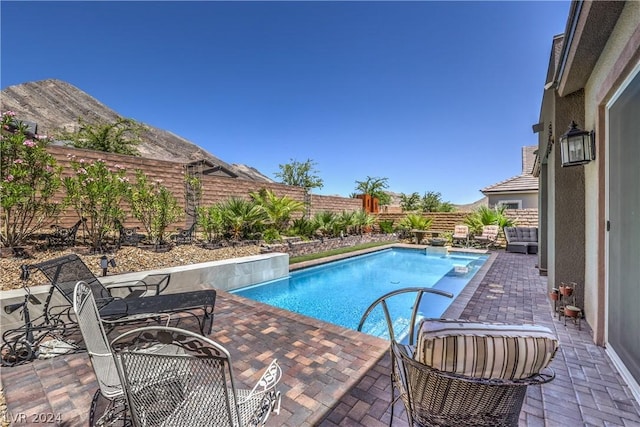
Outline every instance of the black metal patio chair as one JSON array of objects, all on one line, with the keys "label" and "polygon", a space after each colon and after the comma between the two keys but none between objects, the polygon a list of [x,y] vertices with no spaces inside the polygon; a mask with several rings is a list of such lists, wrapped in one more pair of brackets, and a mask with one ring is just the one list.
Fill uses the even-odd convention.
[{"label": "black metal patio chair", "polygon": [[138,246],[142,241],[146,239],[146,235],[138,232],[141,227],[124,227],[118,220],[115,224],[118,231],[117,247],[126,246]]},{"label": "black metal patio chair", "polygon": [[71,227],[62,227],[55,224],[50,226],[53,230],[53,232],[46,236],[47,242],[47,247],[71,247],[75,245],[77,232],[79,228],[82,224],[86,223],[87,219],[86,218],[82,218]]},{"label": "black metal patio chair", "polygon": [[170,239],[174,241],[176,245],[183,244],[189,244],[193,243],[194,235],[197,224],[194,222],[189,228],[185,229],[179,228],[177,233],[170,235]]}]

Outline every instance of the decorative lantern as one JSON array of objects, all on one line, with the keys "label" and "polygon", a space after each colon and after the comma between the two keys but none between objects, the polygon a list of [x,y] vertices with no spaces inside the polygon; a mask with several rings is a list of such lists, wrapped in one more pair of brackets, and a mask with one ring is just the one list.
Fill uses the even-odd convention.
[{"label": "decorative lantern", "polygon": [[569,129],[560,139],[561,157],[562,167],[586,164],[595,159],[595,140],[593,131],[584,131],[578,128],[576,123],[573,120]]}]

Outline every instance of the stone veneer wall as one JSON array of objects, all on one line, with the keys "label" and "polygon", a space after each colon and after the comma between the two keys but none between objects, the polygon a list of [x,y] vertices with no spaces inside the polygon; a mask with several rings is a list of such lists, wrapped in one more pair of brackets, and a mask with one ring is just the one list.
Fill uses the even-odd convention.
[{"label": "stone veneer wall", "polygon": [[361,244],[375,242],[384,242],[393,243],[398,242],[397,236],[393,234],[385,234],[367,233],[362,235],[347,236],[343,238],[331,238],[320,240],[303,241],[301,240],[290,240],[289,243],[281,244],[265,245],[265,251],[279,252],[286,253],[291,257],[301,256],[341,248],[346,247],[350,247]]}]

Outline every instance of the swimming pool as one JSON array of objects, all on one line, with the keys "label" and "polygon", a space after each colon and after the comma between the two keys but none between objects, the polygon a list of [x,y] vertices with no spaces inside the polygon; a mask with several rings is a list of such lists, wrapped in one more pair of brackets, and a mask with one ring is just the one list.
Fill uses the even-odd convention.
[{"label": "swimming pool", "polygon": [[[464,253],[438,254],[428,254],[422,250],[392,248],[339,261],[332,262],[292,272],[289,277],[236,290],[235,294],[351,329],[357,329],[361,317],[369,306],[379,297],[393,290],[414,286],[435,288],[453,293],[455,299],[487,259],[489,255]],[[389,305],[396,335],[403,335],[408,325],[415,294],[394,296]],[[424,294],[419,313],[424,317],[440,317],[453,300],[448,298],[432,294]],[[362,331],[383,338],[389,337],[382,310],[378,308],[372,312]]]}]

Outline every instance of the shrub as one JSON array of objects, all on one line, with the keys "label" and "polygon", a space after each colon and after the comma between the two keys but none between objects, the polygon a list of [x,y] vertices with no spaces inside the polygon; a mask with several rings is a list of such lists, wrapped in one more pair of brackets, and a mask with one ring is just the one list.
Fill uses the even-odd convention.
[{"label": "shrub", "polygon": [[61,205],[53,200],[53,196],[60,187],[60,170],[53,157],[44,149],[48,143],[47,137],[31,134],[24,123],[15,120],[15,113],[9,111],[2,114],[2,125],[0,137],[0,246],[15,247],[22,244],[60,212]]},{"label": "shrub", "polygon": [[65,201],[70,204],[80,218],[87,218],[87,232],[90,243],[94,251],[102,251],[104,238],[117,222],[123,223],[125,214],[122,208],[122,202],[127,198],[130,186],[125,169],[117,164],[112,167],[108,167],[105,161],[100,159],[89,163],[83,159],[76,160],[76,156],[69,156],[74,174],[64,178],[63,183],[66,190]]}]

